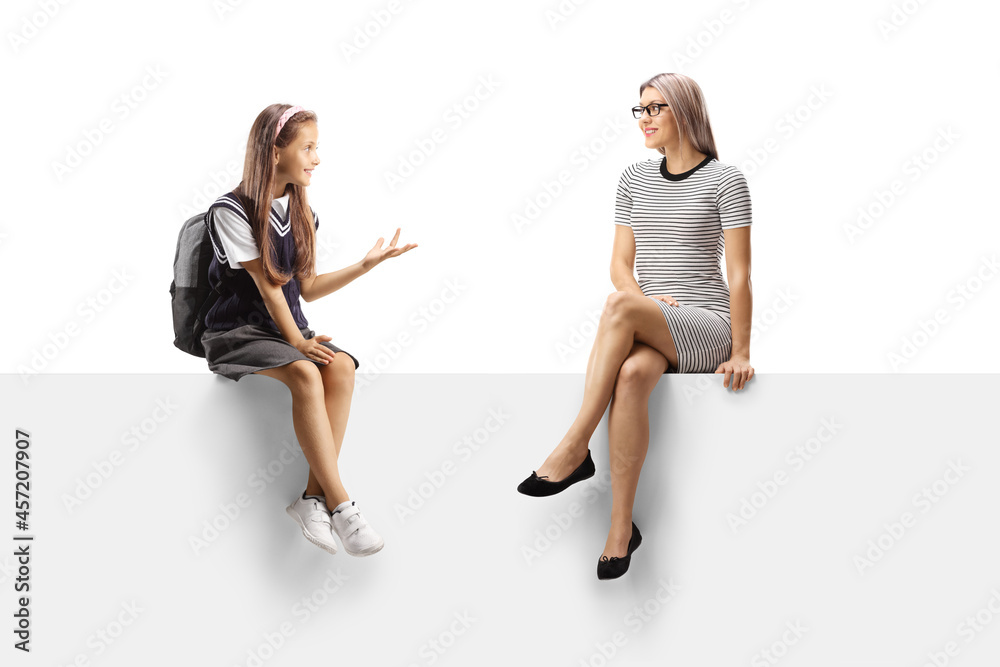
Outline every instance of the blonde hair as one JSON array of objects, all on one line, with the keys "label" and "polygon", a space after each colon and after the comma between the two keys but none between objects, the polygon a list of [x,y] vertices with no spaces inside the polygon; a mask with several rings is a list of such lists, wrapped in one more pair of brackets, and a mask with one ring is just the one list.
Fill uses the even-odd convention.
[{"label": "blonde hair", "polygon": [[[639,90],[640,98],[646,89],[651,86],[657,90],[672,110],[677,126],[678,135],[682,142],[686,136],[697,150],[717,160],[718,156],[707,109],[701,89],[695,81],[684,74],[672,73],[661,73],[641,84]],[[656,149],[661,155],[665,154],[665,150],[661,147]],[[685,126],[689,131],[685,133]]]}]

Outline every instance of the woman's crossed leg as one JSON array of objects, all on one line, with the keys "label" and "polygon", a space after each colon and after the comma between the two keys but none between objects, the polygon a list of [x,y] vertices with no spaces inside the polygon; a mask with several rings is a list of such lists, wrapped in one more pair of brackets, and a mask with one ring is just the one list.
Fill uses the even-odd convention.
[{"label": "woman's crossed leg", "polygon": [[656,300],[642,295],[620,291],[611,294],[607,299],[599,323],[595,341],[588,363],[582,405],[578,415],[560,442],[536,472],[537,476],[547,476],[550,481],[561,481],[580,465],[586,457],[590,439],[609,404],[622,365],[632,352],[636,343],[641,343],[658,353],[673,367],[677,367],[677,353],[663,314]]},{"label": "woman's crossed leg", "polygon": [[608,426],[612,497],[611,526],[602,556],[626,556],[631,533],[632,514],[638,481],[648,448],[650,434],[648,404],[651,393],[667,368],[667,361],[664,355],[646,344],[636,342],[619,371],[610,408]]}]

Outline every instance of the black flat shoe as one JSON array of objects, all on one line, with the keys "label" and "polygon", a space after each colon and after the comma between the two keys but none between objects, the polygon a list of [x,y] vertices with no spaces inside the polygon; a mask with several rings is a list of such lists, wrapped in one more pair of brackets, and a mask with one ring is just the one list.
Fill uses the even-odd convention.
[{"label": "black flat shoe", "polygon": [[575,483],[592,477],[596,473],[596,468],[588,448],[586,459],[569,476],[558,482],[549,481],[546,476],[538,477],[535,471],[517,487],[517,491],[525,495],[539,497],[554,495],[564,490]]},{"label": "black flat shoe", "polygon": [[602,556],[597,565],[597,574],[599,579],[604,580],[617,578],[626,573],[629,567],[631,555],[638,547],[641,543],[642,539],[639,531],[633,521],[632,526],[632,534],[628,545],[627,554],[623,557],[614,556],[610,557]]}]

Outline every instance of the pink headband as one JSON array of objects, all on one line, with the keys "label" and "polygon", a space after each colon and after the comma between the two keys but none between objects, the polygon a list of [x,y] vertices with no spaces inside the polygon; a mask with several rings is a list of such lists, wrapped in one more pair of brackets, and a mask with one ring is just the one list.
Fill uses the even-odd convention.
[{"label": "pink headband", "polygon": [[283,127],[292,115],[304,110],[304,108],[300,106],[292,106],[283,113],[278,122],[275,136],[275,140]]}]

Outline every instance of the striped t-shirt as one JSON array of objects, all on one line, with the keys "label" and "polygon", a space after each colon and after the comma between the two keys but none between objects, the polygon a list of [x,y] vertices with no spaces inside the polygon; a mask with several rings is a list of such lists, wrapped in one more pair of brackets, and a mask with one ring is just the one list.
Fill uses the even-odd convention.
[{"label": "striped t-shirt", "polygon": [[639,287],[646,296],[670,294],[682,305],[701,307],[719,314],[730,320],[728,286],[722,276],[721,261],[724,245],[723,230],[751,225],[751,203],[747,182],[738,168],[708,156],[698,165],[681,175],[666,172],[666,158],[652,159],[632,164],[624,170],[618,184],[615,211],[615,224],[632,227],[636,247],[635,264]]}]

